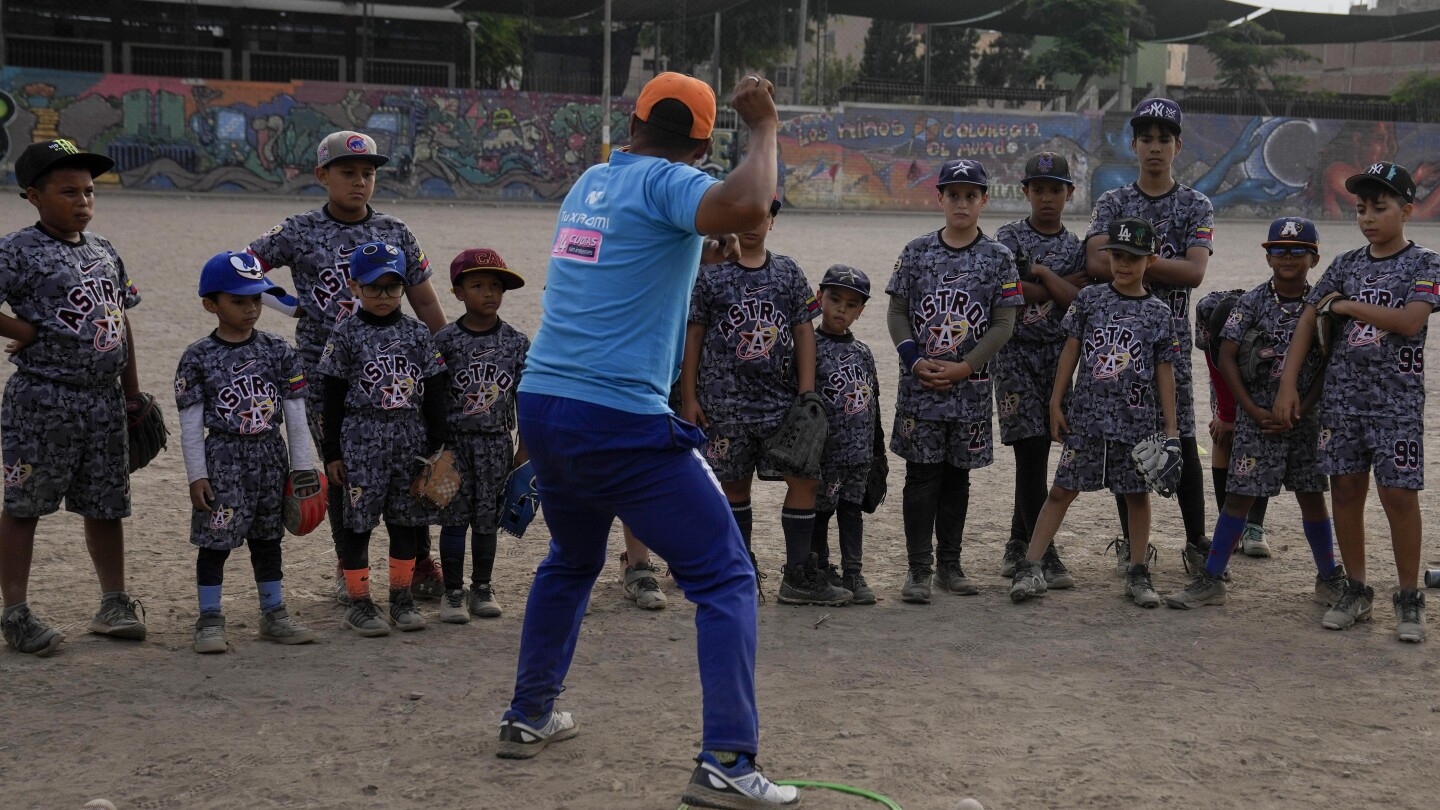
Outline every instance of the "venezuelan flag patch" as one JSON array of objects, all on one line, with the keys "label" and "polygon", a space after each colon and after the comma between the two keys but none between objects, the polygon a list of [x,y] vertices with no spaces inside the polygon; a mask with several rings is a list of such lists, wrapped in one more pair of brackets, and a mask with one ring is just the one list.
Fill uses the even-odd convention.
[{"label": "venezuelan flag patch", "polygon": [[1433,295],[1440,295],[1440,284],[1433,280],[1417,279],[1414,285],[1414,293]]},{"label": "venezuelan flag patch", "polygon": [[813,294],[806,299],[804,306],[806,314],[812,316],[820,311],[820,305],[817,299]]},{"label": "venezuelan flag patch", "polygon": [[300,374],[289,379],[290,390],[293,391],[301,389],[305,387],[306,383],[305,374]]},{"label": "venezuelan flag patch", "polygon": [[1020,287],[1018,282],[1007,282],[1001,286],[1001,298],[1008,298],[1022,294]]},{"label": "venezuelan flag patch", "polygon": [[422,271],[428,268],[428,257],[421,251],[419,258],[419,266]]},{"label": "venezuelan flag patch", "polygon": [[1197,227],[1194,234],[1195,238],[1209,241],[1213,239],[1213,228],[1209,227]]}]

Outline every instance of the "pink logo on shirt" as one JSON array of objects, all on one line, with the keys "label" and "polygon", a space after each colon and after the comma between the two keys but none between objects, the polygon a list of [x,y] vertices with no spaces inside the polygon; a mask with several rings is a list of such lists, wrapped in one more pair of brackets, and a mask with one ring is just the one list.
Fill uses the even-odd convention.
[{"label": "pink logo on shirt", "polygon": [[599,261],[603,237],[602,232],[569,228],[560,228],[551,253],[552,257],[570,259],[592,263]]}]

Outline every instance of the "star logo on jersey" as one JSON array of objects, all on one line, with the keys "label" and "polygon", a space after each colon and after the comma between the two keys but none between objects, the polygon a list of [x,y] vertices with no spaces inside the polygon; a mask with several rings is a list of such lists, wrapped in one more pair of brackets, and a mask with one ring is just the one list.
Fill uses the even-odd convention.
[{"label": "star logo on jersey", "polygon": [[17,488],[23,485],[33,473],[33,465],[18,460],[14,465],[3,465],[3,483],[5,489]]},{"label": "star logo on jersey", "polygon": [[1258,464],[1258,459],[1252,456],[1248,456],[1236,460],[1234,464],[1234,474],[1238,477],[1250,477],[1255,471]]},{"label": "star logo on jersey", "polygon": [[779,336],[779,329],[774,323],[766,321],[757,321],[753,329],[748,331],[742,331],[740,335],[741,339],[736,350],[737,356],[742,360],[749,361],[768,356]]},{"label": "star logo on jersey", "polygon": [[364,493],[363,487],[353,485],[348,488],[349,503],[352,508],[358,507]]},{"label": "star logo on jersey", "polygon": [[1077,458],[1077,454],[1074,448],[1067,445],[1062,450],[1058,463],[1058,467],[1067,467],[1073,464]]},{"label": "star logo on jersey", "polygon": [[728,458],[730,447],[730,439],[722,437],[707,443],[706,452],[705,457],[718,460],[724,460]]},{"label": "star logo on jersey", "polygon": [[962,320],[957,322],[947,315],[944,322],[936,326],[929,327],[930,334],[926,346],[926,353],[931,356],[943,355],[954,351],[956,347],[963,343],[968,336],[970,329],[968,321]]},{"label": "star logo on jersey", "polygon": [[501,396],[501,388],[495,384],[484,385],[479,391],[466,392],[465,397],[465,403],[462,410],[465,415],[476,415],[484,413],[489,413]]},{"label": "star logo on jersey", "polygon": [[900,437],[908,439],[913,434],[916,423],[914,417],[906,417],[900,424],[898,432]]},{"label": "star logo on jersey", "polygon": [[1019,413],[1020,397],[1017,392],[1012,392],[1005,395],[998,403],[998,415],[1001,420],[1008,420],[1013,418]]},{"label": "star logo on jersey", "polygon": [[228,528],[234,519],[236,511],[233,507],[212,509],[209,525],[211,529],[218,530],[223,530]]},{"label": "star logo on jersey", "polygon": [[1378,343],[1389,333],[1384,330],[1379,329],[1371,324],[1361,321],[1352,321],[1347,336],[1347,343],[1352,346],[1363,346]]},{"label": "star logo on jersey", "polygon": [[1325,427],[1319,433],[1317,439],[1317,450],[1322,451],[1326,448],[1332,439],[1334,434],[1333,428]]},{"label": "star logo on jersey", "polygon": [[93,343],[95,350],[102,352],[108,352],[123,344],[124,332],[124,316],[122,310],[112,305],[106,304],[103,309],[103,317],[95,320],[96,332]]},{"label": "star logo on jersey", "polygon": [[1053,299],[1041,302],[1027,304],[1025,308],[1022,320],[1023,323],[1032,325],[1040,322],[1046,319],[1050,314],[1053,309]]},{"label": "star logo on jersey", "polygon": [[1095,379],[1109,379],[1117,377],[1130,367],[1132,360],[1131,354],[1121,346],[1111,344],[1104,347],[1098,352],[1092,370]]},{"label": "star logo on jersey", "polygon": [[397,375],[392,377],[390,383],[380,388],[382,394],[380,408],[387,410],[391,410],[403,408],[408,405],[417,388],[416,380],[412,377],[402,377]]},{"label": "star logo on jersey", "polygon": [[845,414],[852,415],[863,413],[868,410],[873,396],[873,392],[869,385],[864,385],[844,394],[845,400]]},{"label": "star logo on jersey", "polygon": [[239,413],[240,419],[239,432],[244,435],[253,435],[265,432],[270,429],[270,422],[275,412],[275,405],[274,400],[269,398],[261,399],[257,398],[252,400],[250,408]]}]

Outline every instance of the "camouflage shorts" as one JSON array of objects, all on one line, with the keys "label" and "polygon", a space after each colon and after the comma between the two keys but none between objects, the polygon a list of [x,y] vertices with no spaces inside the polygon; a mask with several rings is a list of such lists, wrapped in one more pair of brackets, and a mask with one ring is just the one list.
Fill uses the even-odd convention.
[{"label": "camouflage shorts", "polygon": [[927,420],[896,413],[890,444],[890,450],[906,461],[919,464],[945,463],[961,469],[975,469],[990,465],[993,460],[992,426],[988,421],[971,423]]},{"label": "camouflage shorts", "polygon": [[65,385],[23,373],[15,373],[6,384],[0,411],[0,453],[3,457],[4,489],[4,511],[16,518],[37,518],[57,511],[63,498],[67,510],[92,519],[121,519],[131,514],[128,462],[128,436],[123,393],[118,383],[100,388],[84,388]]},{"label": "camouflage shorts", "polygon": [[817,493],[816,511],[832,512],[836,510],[840,501],[858,504],[863,501],[869,477],[870,463],[843,465],[822,465],[821,485]]},{"label": "camouflage shorts", "polygon": [[485,534],[497,532],[499,502],[505,480],[511,468],[514,452],[510,433],[457,432],[453,434],[449,445],[453,450],[461,480],[460,490],[450,505],[440,512],[439,520],[441,526],[469,526],[477,533]]},{"label": "camouflage shorts", "polygon": [[255,437],[212,431],[205,439],[205,454],[210,485],[216,496],[213,512],[192,510],[191,544],[203,548],[220,550],[239,548],[247,539],[264,541],[283,539],[283,496],[288,470],[287,448],[280,430],[272,430]]},{"label": "camouflage shorts", "polygon": [[1244,411],[1237,413],[1237,420],[1231,448],[1231,464],[1226,486],[1227,492],[1245,496],[1272,497],[1280,493],[1282,486],[1293,492],[1325,492],[1328,488],[1326,477],[1317,469],[1318,455],[1316,447],[1319,430],[1318,418],[1312,416],[1300,422],[1295,428],[1280,435],[1265,435]]},{"label": "camouflage shorts", "polygon": [[1343,475],[1367,472],[1373,468],[1375,484],[1381,486],[1423,491],[1423,426],[1417,419],[1387,419],[1353,416],[1328,416],[1321,419],[1317,443],[1320,472],[1327,475]]},{"label": "camouflage shorts", "polygon": [[1054,479],[1054,486],[1077,492],[1095,491],[1107,488],[1115,494],[1132,494],[1148,492],[1148,488],[1136,469],[1130,454],[1133,444],[1075,433],[1070,433],[1062,448]]},{"label": "camouflage shorts", "polygon": [[438,522],[438,511],[409,493],[409,488],[421,470],[420,458],[426,456],[426,431],[419,411],[383,412],[367,410],[347,413],[341,432],[342,452],[346,470],[344,525],[352,531],[362,532],[371,530],[384,518],[387,523],[403,526],[428,526]]},{"label": "camouflage shorts", "polygon": [[799,475],[796,470],[779,468],[765,456],[764,441],[779,429],[782,420],[753,424],[721,423],[712,422],[705,430],[707,440],[701,452],[718,480],[722,482],[746,480],[757,472],[768,479]]},{"label": "camouflage shorts", "polygon": [[1059,356],[1064,346],[1063,342],[1042,343],[1025,342],[1006,344],[992,365],[996,405],[999,420],[1002,443],[1008,445],[1027,438],[1050,437],[1049,404],[1055,381]]}]

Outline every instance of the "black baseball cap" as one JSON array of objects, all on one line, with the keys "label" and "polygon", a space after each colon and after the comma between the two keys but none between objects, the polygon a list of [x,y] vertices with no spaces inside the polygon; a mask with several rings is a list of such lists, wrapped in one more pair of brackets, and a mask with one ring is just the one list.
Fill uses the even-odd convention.
[{"label": "black baseball cap", "polygon": [[20,196],[27,197],[25,190],[33,186],[44,174],[55,169],[67,167],[75,167],[87,169],[93,178],[110,171],[114,166],[114,161],[107,156],[81,151],[71,140],[58,138],[29,144],[15,162],[15,171],[17,182],[22,192]]},{"label": "black baseball cap", "polygon": [[1022,186],[1032,180],[1043,179],[1049,179],[1059,181],[1074,186],[1073,180],[1067,159],[1062,155],[1049,151],[1045,151],[1036,154],[1029,159],[1025,165],[1024,176],[1021,181]]},{"label": "black baseball cap", "polygon": [[1132,128],[1150,122],[1158,123],[1167,128],[1172,129],[1175,134],[1180,134],[1183,116],[1180,107],[1177,102],[1166,98],[1156,97],[1143,100],[1134,110],[1129,122]]},{"label": "black baseball cap", "polygon": [[986,170],[981,161],[966,159],[954,159],[946,162],[941,166],[936,183],[936,188],[940,189],[947,185],[959,183],[967,183],[976,185],[988,191],[988,180]]},{"label": "black baseball cap", "polygon": [[1107,233],[1109,238],[1108,244],[1101,246],[1099,250],[1117,250],[1137,255],[1151,255],[1155,253],[1155,232],[1153,227],[1147,220],[1132,217],[1116,219],[1110,223]]},{"label": "black baseball cap", "polygon": [[871,287],[869,279],[862,271],[844,264],[834,264],[826,271],[819,285],[821,289],[831,286],[840,287],[852,290],[859,293],[867,302],[871,296]]},{"label": "black baseball cap", "polygon": [[1358,188],[1365,183],[1376,183],[1392,191],[1409,203],[1414,202],[1416,187],[1409,171],[1404,167],[1392,162],[1378,162],[1372,164],[1363,172],[1352,175],[1345,181],[1345,189],[1352,194],[1357,193]]}]

